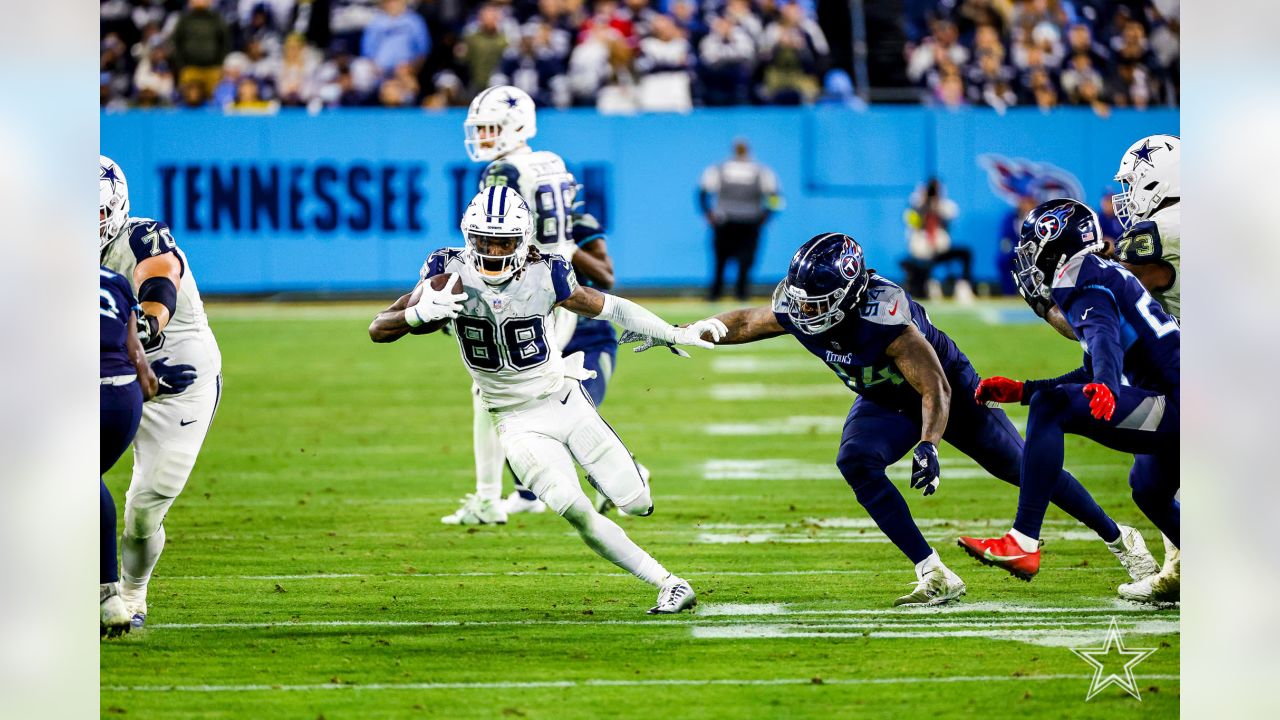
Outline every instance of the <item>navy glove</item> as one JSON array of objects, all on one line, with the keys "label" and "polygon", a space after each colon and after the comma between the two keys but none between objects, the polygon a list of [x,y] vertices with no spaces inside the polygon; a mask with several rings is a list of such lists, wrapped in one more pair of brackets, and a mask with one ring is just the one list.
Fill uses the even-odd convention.
[{"label": "navy glove", "polygon": [[913,455],[911,482],[911,487],[915,489],[923,489],[923,496],[928,496],[936,492],[940,479],[940,466],[936,448],[931,442],[923,441],[917,445]]},{"label": "navy glove", "polygon": [[158,385],[156,393],[156,398],[165,395],[176,395],[181,393],[194,383],[197,378],[197,374],[193,366],[185,364],[169,365],[165,361],[169,358],[159,358],[151,363],[152,369],[157,377]]}]

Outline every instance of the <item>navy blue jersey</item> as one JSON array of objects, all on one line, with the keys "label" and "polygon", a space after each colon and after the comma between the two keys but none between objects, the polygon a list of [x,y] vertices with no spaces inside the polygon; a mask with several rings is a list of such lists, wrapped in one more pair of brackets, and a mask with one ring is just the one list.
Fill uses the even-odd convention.
[{"label": "navy blue jersey", "polygon": [[[598,348],[617,344],[617,337],[613,325],[608,321],[583,317],[579,317],[574,334],[565,347],[566,354],[582,350]],[[575,212],[573,217],[574,223],[572,229],[573,240],[579,249],[597,240],[604,238],[603,230],[595,217],[586,212]],[[594,282],[578,271],[577,275],[580,285],[595,287]],[[607,292],[603,289],[595,288],[601,292]]]},{"label": "navy blue jersey", "polygon": [[1114,389],[1120,387],[1122,378],[1132,386],[1176,396],[1179,390],[1180,346],[1180,330],[1177,321],[1169,315],[1132,274],[1118,263],[1093,255],[1086,255],[1069,261],[1055,276],[1052,285],[1052,298],[1063,312],[1085,350],[1085,366],[1091,370],[1093,380]]},{"label": "navy blue jersey", "polygon": [[136,369],[129,356],[127,345],[129,319],[137,304],[128,280],[123,276],[102,266],[100,270],[100,377],[111,377],[136,374]]},{"label": "navy blue jersey", "polygon": [[886,354],[886,348],[913,324],[935,350],[944,372],[953,386],[966,387],[974,382],[974,372],[968,359],[945,333],[933,326],[924,308],[912,299],[901,287],[878,275],[873,274],[863,300],[832,328],[815,335],[807,334],[795,327],[787,313],[781,284],[775,293],[773,310],[778,323],[810,352],[825,362],[848,387],[861,396],[889,409],[919,411],[921,398]]}]

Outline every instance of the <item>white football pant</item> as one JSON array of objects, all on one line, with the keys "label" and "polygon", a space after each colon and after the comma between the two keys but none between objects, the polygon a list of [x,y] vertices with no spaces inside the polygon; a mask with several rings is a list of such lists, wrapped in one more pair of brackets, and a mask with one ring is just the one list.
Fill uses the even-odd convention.
[{"label": "white football pant", "polygon": [[165,535],[162,523],[168,510],[187,482],[217,409],[222,387],[222,378],[219,374],[212,382],[198,382],[179,395],[167,396],[144,403],[142,418],[134,442],[132,478],[126,495],[122,549],[122,589],[133,593],[144,591],[164,545]]},{"label": "white football pant", "polygon": [[479,387],[473,383],[472,388],[473,412],[473,448],[475,460],[476,484],[476,496],[500,501],[502,495],[503,476],[506,459],[499,440],[492,416],[482,403]]},{"label": "white football pant", "polygon": [[653,508],[650,492],[629,452],[615,433],[600,416],[579,381],[567,377],[559,391],[541,400],[530,401],[514,409],[491,413],[501,445],[514,472],[537,497],[571,523],[589,546],[600,555],[658,588],[670,573],[630,539],[621,528],[597,511],[582,490],[574,464],[575,460],[592,478],[600,490],[612,500],[621,512],[631,515],[649,515]]}]

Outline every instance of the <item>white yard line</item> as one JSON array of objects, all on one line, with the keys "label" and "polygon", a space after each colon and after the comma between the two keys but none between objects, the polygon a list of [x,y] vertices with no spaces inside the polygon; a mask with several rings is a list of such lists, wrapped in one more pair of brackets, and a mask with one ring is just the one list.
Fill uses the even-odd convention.
[{"label": "white yard line", "polygon": [[[1012,641],[1052,647],[1068,647],[1089,644],[1100,640],[1106,626],[1098,623],[1088,630],[1065,630],[1057,628],[1025,628],[1009,629],[992,627],[941,630],[933,629],[912,630],[900,629],[863,629],[856,626],[829,630],[791,624],[756,624],[752,625],[696,626],[691,628],[692,638],[701,640],[720,639],[802,639],[824,638],[921,639],[942,639],[969,638]],[[1153,620],[1137,623],[1124,629],[1125,635],[1150,635],[1179,633],[1180,627],[1176,621]]]},{"label": "white yard line", "polygon": [[[713,481],[760,480],[779,481],[844,481],[834,461],[816,462],[784,458],[752,459],[720,458],[706,460],[697,467],[703,479]],[[944,482],[948,480],[970,480],[974,479],[995,480],[992,476],[970,459],[952,455],[942,457],[942,478]],[[1108,473],[1119,476],[1127,474],[1127,468],[1117,464],[1095,464],[1069,467],[1070,471],[1083,476],[1091,476]],[[887,467],[886,474],[893,480],[905,480],[910,476],[911,462],[908,457]]]},{"label": "white yard line", "polygon": [[[197,693],[250,692],[303,692],[336,690],[375,691],[566,689],[602,687],[665,687],[831,685],[928,685],[932,684],[1082,681],[1092,680],[1093,676],[1088,674],[1047,674],[1043,675],[987,675],[866,678],[790,678],[642,679],[600,679],[540,681],[447,682],[346,684],[342,683],[308,684],[169,685],[106,686],[102,689],[112,692],[174,692]],[[1180,676],[1172,674],[1139,674],[1143,680],[1180,680]]]},{"label": "white yard line", "polygon": [[713,384],[710,388],[710,395],[713,400],[724,401],[803,399],[841,397],[848,396],[852,401],[852,392],[837,382],[806,385],[771,385],[760,383],[728,384]]},{"label": "white yard line", "polygon": [[815,375],[824,375],[830,372],[814,357],[769,357],[750,355],[729,357],[712,357],[711,367],[714,372],[726,374],[764,374],[786,372],[809,372]]}]

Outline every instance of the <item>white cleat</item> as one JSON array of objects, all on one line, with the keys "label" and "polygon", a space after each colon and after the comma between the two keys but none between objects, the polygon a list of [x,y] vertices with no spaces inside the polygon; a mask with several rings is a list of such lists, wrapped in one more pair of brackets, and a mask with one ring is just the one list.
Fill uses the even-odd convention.
[{"label": "white cleat", "polygon": [[648,610],[646,614],[674,614],[693,607],[697,605],[696,595],[688,582],[672,575],[659,591],[656,605]]},{"label": "white cleat", "polygon": [[1107,543],[1107,546],[1120,562],[1135,582],[1154,575],[1160,571],[1160,567],[1147,547],[1144,539],[1139,531],[1131,527],[1119,525],[1120,537],[1113,543]]},{"label": "white cleat", "polygon": [[1166,561],[1164,567],[1157,573],[1132,583],[1123,584],[1118,589],[1119,596],[1124,599],[1139,602],[1160,604],[1180,602],[1180,552],[1169,543],[1166,550]]},{"label": "white cleat", "polygon": [[100,635],[108,637],[116,637],[129,632],[132,627],[130,613],[119,593],[117,583],[100,584]]},{"label": "white cleat", "polygon": [[894,606],[912,605],[927,606],[941,605],[953,601],[966,594],[966,586],[959,576],[942,564],[935,550],[932,556],[916,566],[917,581],[912,592],[894,600]]},{"label": "white cleat", "polygon": [[546,505],[540,500],[536,499],[530,500],[525,498],[520,495],[519,491],[513,491],[508,497],[501,501],[502,509],[509,515],[524,513],[542,513],[546,511]]},{"label": "white cleat", "polygon": [[468,525],[505,524],[507,520],[507,513],[494,498],[482,497],[475,494],[467,494],[461,502],[461,507],[453,513],[441,518],[441,522],[448,525]]},{"label": "white cleat", "polygon": [[147,589],[146,584],[136,588],[129,588],[125,583],[120,583],[120,596],[130,617],[130,623],[133,628],[140,628],[144,626],[147,615]]}]

